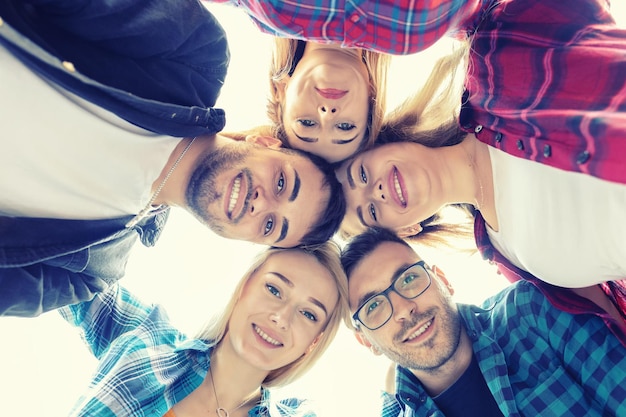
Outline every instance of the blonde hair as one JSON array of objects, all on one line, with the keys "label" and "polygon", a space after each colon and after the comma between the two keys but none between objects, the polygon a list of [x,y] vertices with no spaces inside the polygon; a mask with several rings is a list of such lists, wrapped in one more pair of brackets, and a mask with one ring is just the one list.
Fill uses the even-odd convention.
[{"label": "blonde hair", "polygon": [[267,388],[284,386],[299,378],[313,366],[326,350],[334,338],[343,317],[348,309],[348,294],[347,279],[340,262],[340,251],[338,245],[331,240],[322,244],[308,247],[302,247],[287,249],[271,248],[260,253],[237,285],[231,299],[224,310],[217,319],[209,321],[199,333],[197,338],[209,341],[216,345],[222,341],[228,329],[228,323],[246,284],[253,274],[274,254],[287,251],[300,251],[313,257],[328,270],[335,282],[339,296],[337,304],[330,315],[317,342],[310,351],[304,354],[295,361],[269,373],[262,385]]},{"label": "blonde hair", "polygon": [[[289,146],[282,120],[282,105],[279,94],[279,84],[290,76],[298,61],[296,54],[300,41],[306,46],[306,42],[293,39],[275,38],[273,51],[269,74],[270,92],[267,107],[267,114],[272,124],[270,128],[262,126],[257,129],[280,139],[285,146]],[[370,100],[367,132],[359,150],[371,147],[375,141],[381,128],[386,110],[386,83],[387,73],[391,60],[391,56],[373,51],[361,50],[362,60],[366,67],[369,75]]]}]

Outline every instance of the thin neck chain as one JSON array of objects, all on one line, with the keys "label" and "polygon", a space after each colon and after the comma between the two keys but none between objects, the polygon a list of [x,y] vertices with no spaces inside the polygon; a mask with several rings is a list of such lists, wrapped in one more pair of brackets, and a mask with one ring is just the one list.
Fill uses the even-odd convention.
[{"label": "thin neck chain", "polygon": [[152,205],[170,177],[182,159],[196,139],[198,137],[194,137],[186,146],[174,163],[158,187],[152,195],[150,199],[144,208],[132,219],[124,226],[127,228],[133,227],[137,224],[151,211]]},{"label": "thin neck chain", "polygon": [[[218,417],[230,417],[228,411],[220,406],[219,400],[217,395],[215,383],[212,374],[212,370],[209,366],[209,374],[217,407],[215,411]],[[230,411],[235,412],[251,400],[255,396],[244,399],[236,408]]]}]

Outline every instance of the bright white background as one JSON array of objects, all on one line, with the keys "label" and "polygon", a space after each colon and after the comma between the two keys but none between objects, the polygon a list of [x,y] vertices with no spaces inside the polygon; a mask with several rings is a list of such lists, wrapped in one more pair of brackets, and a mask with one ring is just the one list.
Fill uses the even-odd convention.
[{"label": "bright white background", "polygon": [[[165,305],[173,322],[185,331],[192,334],[214,313],[220,310],[230,296],[233,284],[240,278],[252,259],[264,247],[218,238],[183,211],[173,210],[169,223],[156,247],[149,249],[136,245],[122,283],[145,300]],[[65,416],[89,382],[96,363],[83,344],[75,329],[66,324],[55,311],[33,319],[0,318],[0,414],[8,416]],[[314,369],[301,380],[284,390],[285,394],[308,398],[316,402],[319,417],[344,415],[355,416],[377,416],[379,396],[388,362],[359,345],[348,330],[342,327],[333,345]],[[209,5],[227,31],[231,45],[232,59],[228,77],[218,103],[228,113],[227,131],[247,128],[265,122],[264,111],[268,82],[266,77],[270,52],[270,38],[258,32],[243,13],[225,6]],[[477,303],[507,284],[480,256],[419,250],[424,259],[443,268],[456,290],[456,301]],[[428,73],[433,57],[450,47],[444,41],[439,47],[414,56],[395,58],[390,79],[390,107],[399,103],[412,88],[418,86]],[[621,1],[614,1],[613,12],[622,27],[626,26],[626,5]]]}]

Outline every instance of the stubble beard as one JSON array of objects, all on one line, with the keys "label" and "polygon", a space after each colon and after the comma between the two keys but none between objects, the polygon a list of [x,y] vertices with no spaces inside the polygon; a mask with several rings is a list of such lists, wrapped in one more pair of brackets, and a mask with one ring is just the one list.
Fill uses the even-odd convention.
[{"label": "stubble beard", "polygon": [[[220,235],[224,235],[224,222],[210,212],[208,208],[211,203],[218,202],[223,198],[223,194],[219,191],[222,185],[217,183],[218,176],[227,169],[242,163],[249,153],[249,149],[242,149],[242,147],[229,147],[217,149],[206,154],[195,167],[192,173],[185,192],[185,198],[188,211],[214,232]],[[241,213],[245,212],[247,205],[249,201],[252,188],[252,179],[249,170],[241,169],[248,178],[250,186],[245,201],[246,205]]]},{"label": "stubble beard", "polygon": [[405,324],[393,339],[391,346],[375,346],[390,359],[404,368],[428,372],[435,372],[452,358],[457,351],[461,340],[462,322],[457,310],[451,305],[446,303],[442,306],[444,314],[437,314],[439,340],[441,340],[441,334],[445,335],[445,339],[442,344],[437,345],[434,337],[416,347],[406,347],[401,345],[409,330],[419,323],[434,316],[434,308],[420,314],[414,315],[411,321]]}]

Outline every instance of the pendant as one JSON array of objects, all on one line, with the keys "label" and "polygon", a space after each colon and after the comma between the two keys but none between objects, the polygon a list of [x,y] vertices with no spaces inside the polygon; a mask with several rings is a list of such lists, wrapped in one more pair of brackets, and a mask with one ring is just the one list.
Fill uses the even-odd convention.
[{"label": "pendant", "polygon": [[220,417],[229,417],[229,415],[228,411],[221,407],[218,407],[216,410],[217,416]]}]

